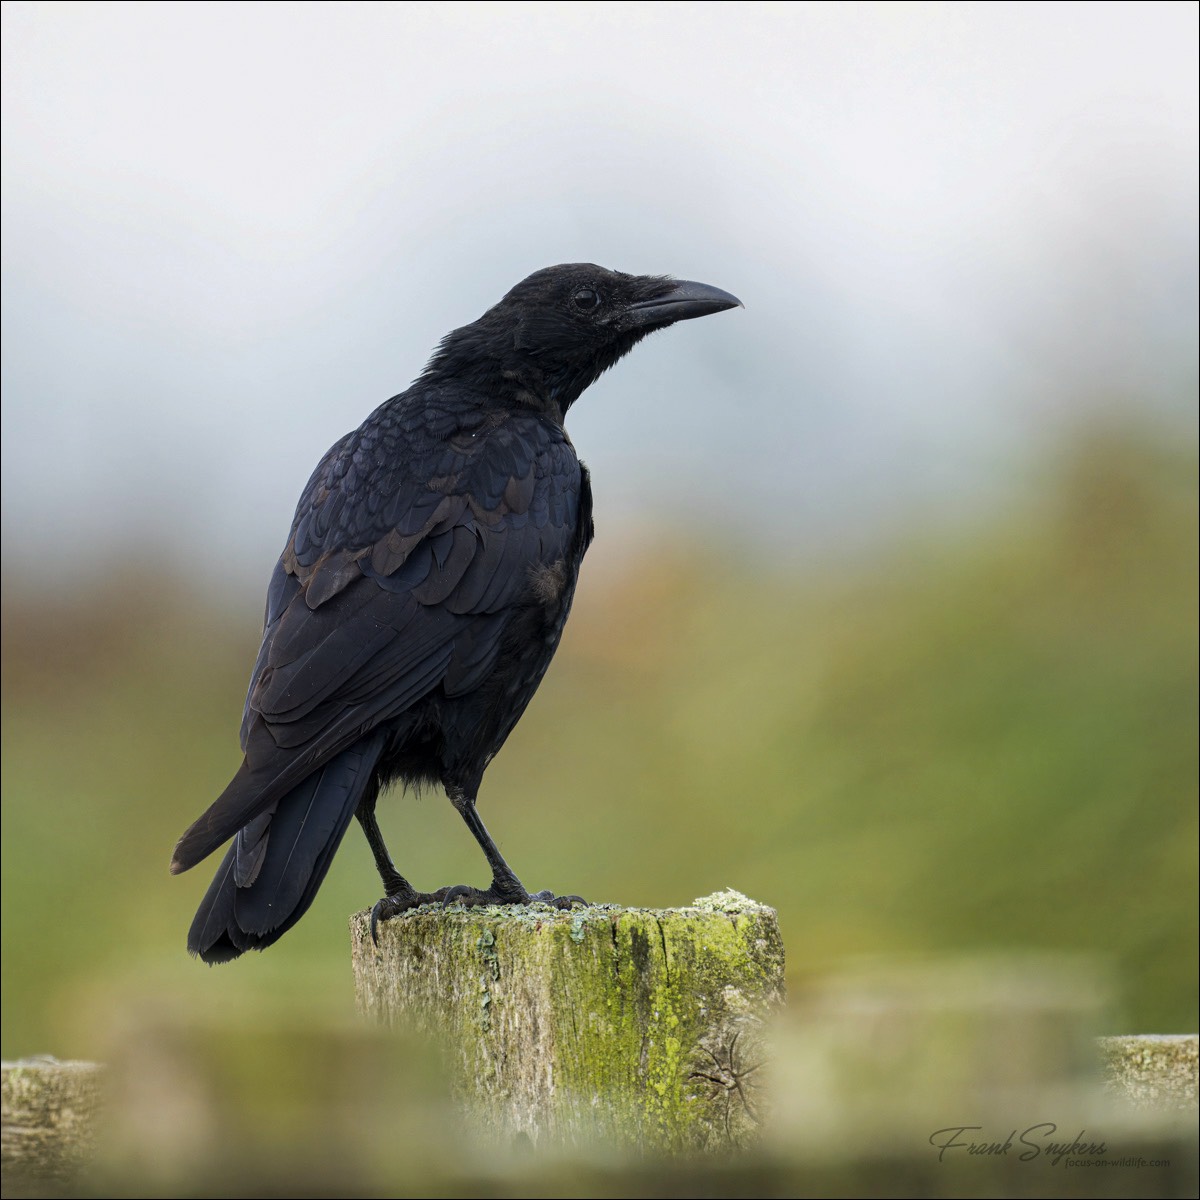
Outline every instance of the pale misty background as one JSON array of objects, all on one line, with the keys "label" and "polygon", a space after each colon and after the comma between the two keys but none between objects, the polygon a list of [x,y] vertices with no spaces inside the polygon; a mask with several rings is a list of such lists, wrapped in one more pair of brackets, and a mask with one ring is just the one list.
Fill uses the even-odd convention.
[{"label": "pale misty background", "polygon": [[[233,1196],[281,1166],[263,1195],[319,1188],[296,1164],[344,1164],[340,1118],[263,1156],[257,1112],[294,1113],[295,1029],[327,1030],[351,1012],[345,918],[380,898],[366,839],[348,835],[310,912],[271,952],[208,972],[185,954],[185,935],[215,863],[172,880],[170,848],[238,768],[238,723],[261,630],[263,592],[306,478],[328,446],[416,376],[443,334],[474,319],[529,272],[563,260],[697,279],[736,293],[746,306],[656,334],[584,394],[567,425],[593,475],[597,532],[555,666],[485,779],[480,809],[525,883],[599,901],[666,908],[729,886],[776,907],[796,986],[867,956],[910,966],[963,954],[1084,955],[1115,982],[1103,1031],[1176,1033],[1197,1028],[1197,71],[1196,4],[706,4],[24,4],[3,5],[3,538],[0,1050],[147,1063],[165,1084],[127,1128],[175,1128],[199,1156],[175,1175],[195,1195],[210,1171],[229,1170]],[[396,864],[421,888],[483,881],[479,850],[437,788],[421,799],[395,788],[379,809]],[[247,1071],[266,1091],[193,1120],[175,1082],[202,1072],[173,1067],[174,1032],[255,1030]],[[407,1132],[383,1195],[437,1193],[406,1166],[420,1134],[364,1079],[355,1100]],[[175,1194],[145,1181],[106,1194]],[[235,1130],[239,1154],[202,1131]]]},{"label": "pale misty background", "polygon": [[699,279],[736,292],[747,308],[654,338],[595,386],[571,414],[571,436],[595,475],[599,564],[682,527],[699,544],[731,538],[785,567],[877,543],[899,525],[947,522],[1020,492],[1064,427],[1127,421],[1193,437],[1196,341],[1197,11],[1195,4],[143,5],[10,3],[4,6],[4,550],[9,584],[38,588],[151,558],[179,566],[194,592],[242,604],[258,594],[284,539],[297,493],[326,446],[416,376],[440,336],[477,316],[529,271],[564,260]]}]

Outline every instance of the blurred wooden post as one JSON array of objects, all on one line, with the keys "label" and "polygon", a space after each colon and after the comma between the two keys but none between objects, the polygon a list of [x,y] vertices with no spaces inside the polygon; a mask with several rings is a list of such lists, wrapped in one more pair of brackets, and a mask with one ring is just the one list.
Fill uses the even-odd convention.
[{"label": "blurred wooden post", "polygon": [[784,1000],[784,953],[775,911],[728,891],[677,909],[647,910],[600,906],[563,912],[548,908],[423,909],[380,925],[378,947],[371,943],[369,913],[359,913],[350,921],[358,1007],[367,1016],[439,1038],[448,1051],[455,1089],[478,1127],[507,1140],[524,1134],[537,1144],[617,1146],[637,1151],[724,1149],[754,1140],[759,1122],[756,1068],[762,1063],[764,1021]]},{"label": "blurred wooden post", "polygon": [[58,1185],[74,1177],[92,1159],[104,1067],[90,1062],[60,1061],[50,1057],[42,1057],[2,1063],[2,1158],[7,1186],[13,1176],[23,1180]]},{"label": "blurred wooden post", "polygon": [[1200,1037],[1193,1035],[1153,1035],[1106,1037],[1098,1039],[1108,1091],[1134,1107],[1143,1109],[1189,1111],[1196,1110],[1200,1088]]}]

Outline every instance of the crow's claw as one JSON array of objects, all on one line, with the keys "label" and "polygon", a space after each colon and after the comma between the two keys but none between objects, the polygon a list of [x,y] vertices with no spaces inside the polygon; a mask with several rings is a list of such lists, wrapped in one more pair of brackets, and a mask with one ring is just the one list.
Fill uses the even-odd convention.
[{"label": "crow's claw", "polygon": [[499,888],[494,882],[491,888],[483,890],[467,885],[445,886],[431,893],[420,893],[412,889],[387,896],[377,902],[372,909],[370,927],[373,944],[378,945],[377,932],[380,923],[426,904],[440,904],[444,908],[456,903],[466,907],[522,905],[544,903],[561,910],[568,910],[577,904],[587,906],[587,901],[577,895],[557,896],[547,889],[530,895],[519,885]]},{"label": "crow's claw", "polygon": [[443,889],[439,893],[444,908],[455,903],[465,907],[527,905],[534,903],[544,903],[560,909],[569,909],[575,904],[588,904],[583,898],[577,895],[557,896],[547,889],[533,894],[526,892],[520,884],[513,886],[498,886],[494,881],[491,888],[483,890],[466,885],[459,885]]},{"label": "crow's claw", "polygon": [[372,908],[370,926],[373,945],[378,945],[377,932],[379,923],[426,904],[432,904],[443,900],[447,889],[443,888],[433,893],[421,893],[411,889],[381,898]]}]

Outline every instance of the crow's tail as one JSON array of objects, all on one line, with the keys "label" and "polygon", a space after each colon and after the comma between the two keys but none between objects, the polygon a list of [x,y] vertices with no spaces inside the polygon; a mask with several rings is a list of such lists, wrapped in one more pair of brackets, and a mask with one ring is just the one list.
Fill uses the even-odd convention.
[{"label": "crow's tail", "polygon": [[377,731],[334,757],[237,833],[201,904],[188,934],[188,950],[208,963],[230,961],[250,949],[261,950],[275,942],[301,918],[311,904],[360,801],[375,782],[375,768],[388,736]]}]

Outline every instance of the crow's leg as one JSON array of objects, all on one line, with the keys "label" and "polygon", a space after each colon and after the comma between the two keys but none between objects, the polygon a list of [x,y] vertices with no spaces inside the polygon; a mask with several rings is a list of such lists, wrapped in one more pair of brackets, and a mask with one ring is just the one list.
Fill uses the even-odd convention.
[{"label": "crow's leg", "polygon": [[504,859],[477,812],[474,792],[458,787],[450,786],[446,789],[450,800],[465,822],[482,849],[493,872],[493,880],[490,889],[483,891],[464,885],[444,889],[443,904],[460,903],[468,905],[488,905],[528,904],[535,901],[550,904],[559,908],[569,908],[575,903],[586,904],[582,897],[574,895],[558,897],[548,890],[532,894],[528,892]]},{"label": "crow's leg", "polygon": [[373,942],[377,942],[378,923],[424,904],[442,901],[448,889],[444,888],[434,893],[420,893],[398,873],[387,850],[375,813],[378,790],[364,798],[357,809],[356,814],[372,852],[386,895],[373,906],[371,916],[371,933]]},{"label": "crow's leg", "polygon": [[411,885],[398,873],[389,854],[376,818],[377,791],[367,795],[360,803],[355,814],[362,828],[373,855],[376,867],[385,891],[389,895],[413,891]]}]

